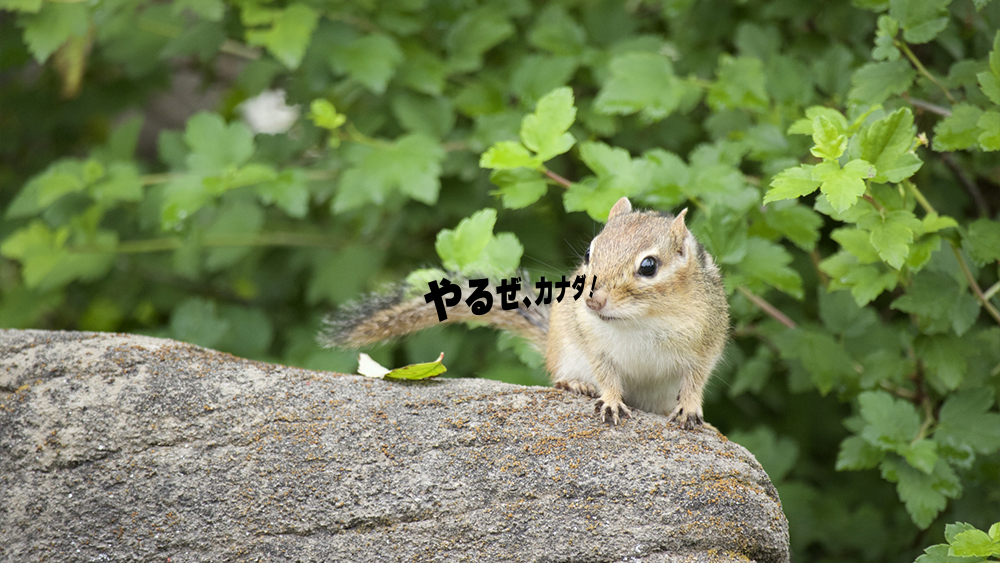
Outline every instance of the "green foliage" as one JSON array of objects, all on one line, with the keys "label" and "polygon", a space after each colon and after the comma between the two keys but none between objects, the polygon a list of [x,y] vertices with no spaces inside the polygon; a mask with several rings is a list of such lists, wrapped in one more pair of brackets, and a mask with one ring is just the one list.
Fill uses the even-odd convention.
[{"label": "green foliage", "polygon": [[[710,386],[705,410],[711,422],[754,452],[776,484],[790,523],[795,560],[962,562],[997,559],[996,503],[1000,497],[1000,282],[1000,207],[995,196],[1000,127],[1000,2],[944,0],[617,2],[318,2],[97,0],[90,2],[0,0],[0,108],[0,326],[139,332],[182,339],[244,356],[306,367],[354,371],[356,354],[318,348],[314,338],[323,312],[403,278],[414,293],[447,273],[501,276],[523,266],[549,276],[567,273],[618,197],[629,196],[635,206],[675,212],[687,207],[689,226],[723,270],[734,324],[725,363]],[[535,384],[546,381],[539,356],[523,342],[480,329],[446,327],[374,353],[385,366],[417,363],[447,351],[450,372]],[[271,89],[281,89],[289,108],[273,113],[266,128],[253,117]],[[157,109],[166,97],[180,114]],[[926,545],[943,534],[948,544]]]},{"label": "green foliage", "polygon": [[925,549],[925,554],[916,559],[916,563],[979,563],[989,561],[996,561],[1000,556],[1000,522],[993,524],[986,533],[967,523],[949,524],[945,530],[946,544],[938,544]]}]

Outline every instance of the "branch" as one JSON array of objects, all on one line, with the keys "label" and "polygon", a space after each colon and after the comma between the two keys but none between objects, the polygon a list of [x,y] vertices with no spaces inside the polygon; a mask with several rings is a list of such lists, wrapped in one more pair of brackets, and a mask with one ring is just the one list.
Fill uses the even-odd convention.
[{"label": "branch", "polygon": [[565,188],[569,188],[572,184],[572,182],[565,178],[547,169],[543,170],[544,175],[556,182],[558,184]]},{"label": "branch", "polygon": [[951,116],[952,112],[948,109],[926,101],[921,99],[909,97],[908,95],[904,93],[903,98],[907,100],[913,106],[930,112],[939,115],[947,117]]},{"label": "branch", "polygon": [[950,91],[941,84],[924,66],[910,49],[908,45],[903,41],[893,40],[894,45],[902,51],[920,73],[941,89],[947,98],[952,104],[956,103],[955,98],[951,95]]},{"label": "branch", "polygon": [[[969,286],[984,309],[1000,324],[1000,312],[991,303],[982,290],[969,268],[967,263],[956,242],[950,240],[950,245]],[[919,203],[927,213],[937,213],[933,207],[913,182],[908,180],[904,180],[903,184],[911,191]]]},{"label": "branch", "polygon": [[789,328],[796,328],[797,324],[768,302],[755,294],[743,286],[737,286],[736,290],[752,302],[759,308],[774,319]]}]

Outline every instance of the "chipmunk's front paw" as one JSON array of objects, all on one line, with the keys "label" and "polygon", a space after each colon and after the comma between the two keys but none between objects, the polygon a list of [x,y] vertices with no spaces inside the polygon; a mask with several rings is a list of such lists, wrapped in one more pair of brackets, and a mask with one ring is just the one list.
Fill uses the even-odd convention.
[{"label": "chipmunk's front paw", "polygon": [[555,382],[553,387],[560,389],[583,395],[586,395],[592,397],[598,397],[598,391],[596,386],[588,382],[574,379],[563,379]]},{"label": "chipmunk's front paw", "polygon": [[690,409],[685,409],[682,405],[678,405],[669,416],[669,422],[677,422],[684,430],[693,430],[703,425],[704,421],[703,416],[700,410]]},{"label": "chipmunk's front paw", "polygon": [[621,419],[631,418],[632,414],[630,410],[620,399],[609,398],[609,399],[602,398],[597,400],[595,408],[595,412],[599,413],[602,422],[608,423],[612,423],[617,426]]}]

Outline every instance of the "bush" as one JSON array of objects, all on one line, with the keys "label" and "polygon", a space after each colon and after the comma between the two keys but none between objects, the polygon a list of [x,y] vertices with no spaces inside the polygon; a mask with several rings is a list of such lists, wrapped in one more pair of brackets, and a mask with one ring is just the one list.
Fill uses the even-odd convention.
[{"label": "bush", "polygon": [[[324,312],[423,268],[526,267],[540,274],[567,274],[615,200],[626,194],[639,206],[670,210],[689,207],[690,227],[722,266],[734,318],[733,337],[707,398],[706,412],[712,423],[754,452],[777,485],[789,520],[797,560],[910,562],[942,537],[990,553],[988,530],[1000,500],[1000,314],[997,310],[1000,237],[997,151],[1000,147],[1000,3],[987,0],[724,1],[712,0],[520,2],[317,2],[95,0],[91,2],[0,0],[0,154],[6,166],[0,168],[0,326],[125,331],[172,337],[253,358],[312,368],[354,371],[354,355],[317,348],[314,338]],[[431,360],[444,349],[450,372],[530,384],[548,381],[537,360],[517,342],[488,330],[447,327],[374,352],[387,365]],[[922,561],[948,561],[944,545],[931,547]]]}]

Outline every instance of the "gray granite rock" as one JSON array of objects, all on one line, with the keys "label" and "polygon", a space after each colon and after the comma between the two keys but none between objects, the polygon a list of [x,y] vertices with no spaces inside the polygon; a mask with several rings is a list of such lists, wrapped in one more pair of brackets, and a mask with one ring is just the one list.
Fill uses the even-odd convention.
[{"label": "gray granite rock", "polygon": [[667,424],[665,417],[641,413],[618,429],[598,424],[591,400],[549,388],[524,387],[473,378],[399,383],[264,364],[169,340],[117,334],[0,330],[0,561],[530,561],[787,562],[788,528],[775,490],[762,468],[746,450],[707,428],[687,433]]}]

